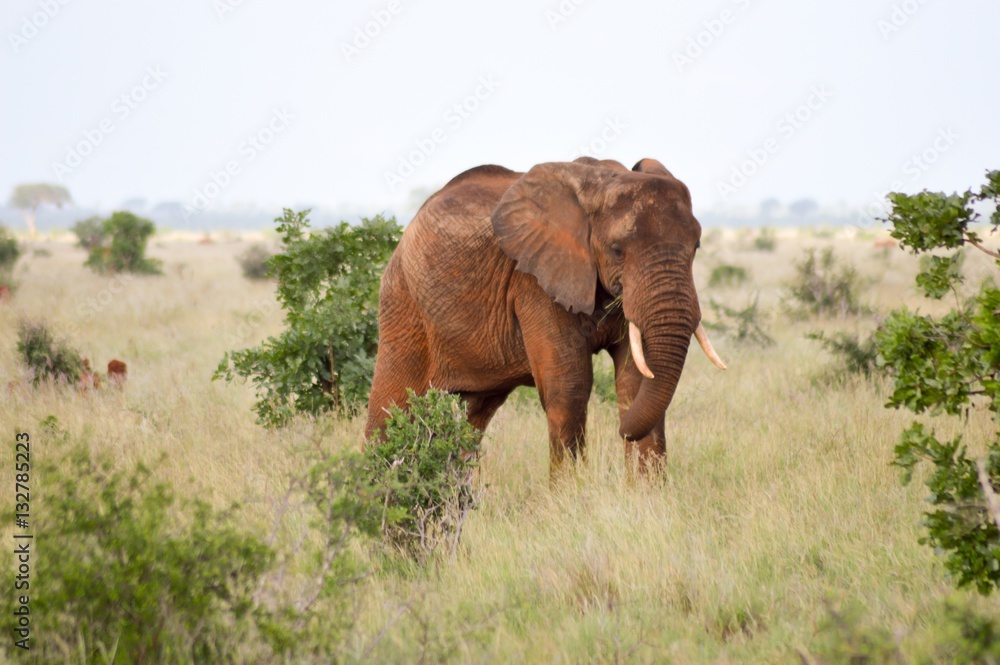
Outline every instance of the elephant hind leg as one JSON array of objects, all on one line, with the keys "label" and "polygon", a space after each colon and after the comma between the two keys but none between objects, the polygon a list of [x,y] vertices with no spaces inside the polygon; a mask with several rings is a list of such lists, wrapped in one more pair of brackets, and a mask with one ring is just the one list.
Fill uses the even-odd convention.
[{"label": "elephant hind leg", "polygon": [[428,367],[419,354],[412,354],[408,352],[396,353],[389,349],[380,348],[376,363],[376,367],[369,399],[368,412],[364,438],[370,439],[383,429],[390,407],[397,406],[408,410],[408,389],[419,395],[425,394],[428,388]]},{"label": "elephant hind leg", "polygon": [[431,373],[431,359],[427,335],[416,307],[406,290],[404,282],[398,277],[398,269],[392,261],[383,279],[380,318],[380,339],[368,408],[368,414],[365,431],[367,441],[383,428],[388,416],[388,410],[392,405],[408,409],[408,389],[421,396],[428,390]]},{"label": "elephant hind leg", "polygon": [[461,398],[467,405],[467,416],[468,422],[481,432],[485,430],[494,415],[510,394],[512,390],[503,390],[495,392],[485,393],[480,392],[472,393],[460,393]]}]

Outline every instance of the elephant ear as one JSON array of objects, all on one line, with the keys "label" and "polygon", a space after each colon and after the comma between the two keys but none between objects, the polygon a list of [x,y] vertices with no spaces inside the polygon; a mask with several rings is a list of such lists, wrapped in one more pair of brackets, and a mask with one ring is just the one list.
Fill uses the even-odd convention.
[{"label": "elephant ear", "polygon": [[646,173],[653,175],[659,175],[675,179],[675,176],[658,161],[650,158],[644,158],[635,164],[632,171]]},{"label": "elephant ear", "polygon": [[517,262],[517,269],[535,276],[543,290],[568,311],[590,314],[594,312],[597,277],[597,268],[590,248],[591,214],[602,197],[606,170],[579,163],[548,163],[535,166],[508,189],[492,214],[493,229],[505,254]]}]

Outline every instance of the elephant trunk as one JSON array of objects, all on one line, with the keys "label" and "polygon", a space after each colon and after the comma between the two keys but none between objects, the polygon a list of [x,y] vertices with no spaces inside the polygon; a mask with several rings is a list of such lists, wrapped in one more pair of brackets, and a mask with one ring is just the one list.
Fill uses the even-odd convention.
[{"label": "elephant trunk", "polygon": [[631,346],[635,350],[637,343],[643,354],[633,351],[633,359],[645,361],[636,363],[644,377],[634,400],[622,417],[619,433],[624,438],[634,440],[643,438],[661,421],[675,393],[687,356],[692,334],[700,325],[700,309],[689,271],[665,268],[656,276],[644,276],[634,289],[626,288],[624,296],[625,315],[629,322]]},{"label": "elephant trunk", "polygon": [[657,331],[644,339],[648,364],[655,378],[644,378],[637,395],[627,412],[623,415],[619,432],[622,437],[631,440],[643,438],[661,421],[667,408],[672,400],[685,362],[692,333],[689,328],[679,326],[672,330]]}]

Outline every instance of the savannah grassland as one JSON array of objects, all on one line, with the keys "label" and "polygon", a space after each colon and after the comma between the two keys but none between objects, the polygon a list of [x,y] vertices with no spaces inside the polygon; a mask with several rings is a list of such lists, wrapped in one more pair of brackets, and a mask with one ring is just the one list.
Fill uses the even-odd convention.
[{"label": "savannah grassland", "polygon": [[[959,598],[987,612],[1000,613],[1000,602],[954,591],[935,552],[917,543],[926,490],[920,475],[906,488],[890,463],[895,442],[911,415],[884,409],[890,383],[884,379],[831,380],[836,362],[804,335],[815,330],[870,331],[874,317],[793,320],[781,308],[784,287],[806,247],[833,247],[871,281],[862,298],[879,313],[906,304],[933,313],[943,305],[921,300],[912,287],[918,261],[898,249],[874,249],[874,235],[793,231],[780,233],[774,253],[754,249],[752,232],[707,232],[695,268],[706,320],[713,320],[708,299],[743,308],[757,290],[774,347],[740,347],[716,332],[712,341],[731,369],[720,373],[694,344],[667,420],[668,460],[662,479],[630,483],[617,430],[616,406],[592,398],[589,418],[589,456],[566,481],[550,486],[545,415],[532,399],[509,400],[489,427],[477,481],[485,490],[480,508],[469,515],[458,554],[425,568],[359,555],[370,569],[349,600],[356,623],[343,649],[348,662],[641,663],[792,663],[817,649],[816,629],[832,609],[856,608],[866,624],[890,630],[908,657],[928,652],[930,629],[946,598]],[[156,475],[222,507],[238,500],[246,528],[268,535],[283,511],[290,476],[304,472],[315,427],[305,420],[283,430],[267,430],[254,423],[252,387],[209,380],[224,351],[256,344],[282,328],[271,282],[248,282],[234,259],[248,241],[222,238],[210,246],[178,238],[156,238],[149,254],[163,260],[165,275],[117,283],[83,268],[84,254],[64,238],[34,243],[52,256],[26,255],[18,266],[19,291],[0,310],[0,430],[7,437],[17,428],[35,433],[37,455],[46,455],[38,423],[52,413],[73,437],[113,454],[122,466],[159,460]],[[46,319],[62,332],[77,328],[72,340],[98,369],[116,357],[130,366],[126,389],[81,393],[67,388],[6,386],[24,375],[15,351],[17,321],[23,317]],[[358,418],[335,424],[321,443],[333,450],[360,447],[363,422]],[[735,288],[708,289],[708,273],[721,262],[747,267],[751,281]],[[296,540],[295,509],[285,511],[274,546],[292,550]],[[972,250],[965,265],[966,285],[976,285],[991,268]],[[970,442],[987,440],[987,415],[973,412],[965,430]],[[302,594],[303,578],[290,571],[286,587]],[[0,484],[13,488],[12,465],[4,464]],[[941,419],[938,431],[951,434],[962,425]]]}]

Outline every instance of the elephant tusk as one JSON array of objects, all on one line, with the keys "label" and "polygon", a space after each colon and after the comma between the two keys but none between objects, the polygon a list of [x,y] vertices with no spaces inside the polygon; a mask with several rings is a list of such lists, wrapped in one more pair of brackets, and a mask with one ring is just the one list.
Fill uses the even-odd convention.
[{"label": "elephant tusk", "polygon": [[639,328],[633,323],[629,321],[629,334],[630,346],[636,366],[642,375],[650,379],[655,377],[648,367],[645,360],[642,347],[642,334]]},{"label": "elephant tusk", "polygon": [[702,324],[700,322],[694,334],[701,347],[710,360],[721,370],[726,370],[727,366],[719,357],[715,351]]}]

